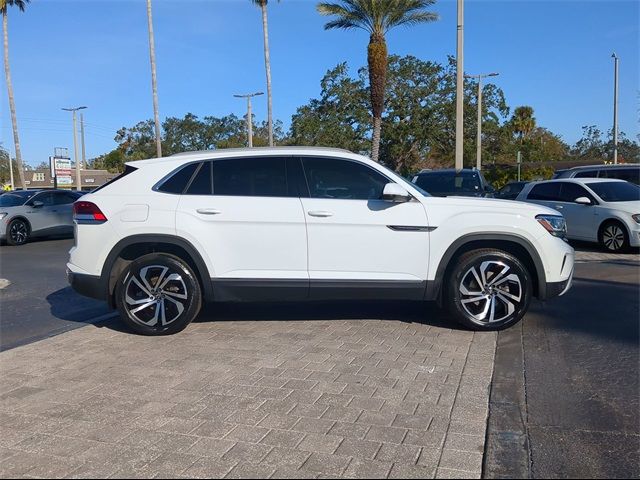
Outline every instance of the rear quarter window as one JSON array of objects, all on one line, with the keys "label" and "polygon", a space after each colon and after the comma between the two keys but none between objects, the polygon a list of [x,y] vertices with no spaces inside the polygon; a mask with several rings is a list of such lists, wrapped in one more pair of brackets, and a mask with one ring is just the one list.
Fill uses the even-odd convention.
[{"label": "rear quarter window", "polygon": [[192,177],[194,173],[200,164],[201,163],[192,163],[184,166],[172,174],[157,187],[157,190],[165,193],[182,194]]}]

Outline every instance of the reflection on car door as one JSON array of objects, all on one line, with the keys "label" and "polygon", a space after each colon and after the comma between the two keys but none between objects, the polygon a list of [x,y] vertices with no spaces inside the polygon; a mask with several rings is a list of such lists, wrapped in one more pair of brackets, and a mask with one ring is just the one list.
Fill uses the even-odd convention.
[{"label": "reflection on car door", "polygon": [[[55,233],[53,230],[57,224],[55,217],[56,212],[54,192],[40,192],[33,197],[24,205],[28,208],[26,210],[27,218],[30,224],[32,234],[38,234]],[[34,207],[34,202],[42,202],[43,205],[39,207]]]},{"label": "reflection on car door", "polygon": [[412,295],[422,298],[428,265],[428,252],[429,240],[427,216],[422,203],[415,201],[397,203],[382,200],[382,192],[386,183],[392,180],[365,164],[347,159],[302,157],[306,181],[309,189],[309,198],[302,198],[308,233],[308,262],[312,296],[327,297],[350,297],[354,290],[365,288],[375,292],[376,298]]},{"label": "reflection on car door", "polygon": [[65,234],[69,234],[73,232],[73,203],[79,198],[73,192],[53,192],[53,206],[52,211],[53,215],[52,222],[53,223],[52,227],[55,227],[57,233]]}]

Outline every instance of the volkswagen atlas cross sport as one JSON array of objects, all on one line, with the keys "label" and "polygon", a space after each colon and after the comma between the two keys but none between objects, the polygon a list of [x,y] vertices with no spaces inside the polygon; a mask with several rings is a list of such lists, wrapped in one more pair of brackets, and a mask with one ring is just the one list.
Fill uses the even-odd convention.
[{"label": "volkswagen atlas cross sport", "polygon": [[127,163],[125,173],[74,203],[75,241],[67,267],[68,281],[78,293],[107,301],[133,330],[150,336],[180,332],[197,316],[203,302],[218,301],[350,299],[436,300],[450,311],[452,317],[473,330],[495,330],[511,326],[521,320],[534,296],[542,300],[562,294],[570,288],[575,253],[565,240],[565,221],[557,211],[539,205],[480,198],[434,197],[383,166],[363,156],[337,149],[290,147],[196,152]]}]

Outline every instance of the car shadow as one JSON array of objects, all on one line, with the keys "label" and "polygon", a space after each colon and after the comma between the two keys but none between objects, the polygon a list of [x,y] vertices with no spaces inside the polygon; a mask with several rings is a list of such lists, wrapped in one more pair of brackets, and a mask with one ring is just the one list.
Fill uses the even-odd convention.
[{"label": "car shadow", "polygon": [[57,319],[65,321],[84,323],[91,323],[94,319],[109,313],[109,309],[105,302],[103,302],[79,295],[69,286],[48,294],[46,300],[49,305],[50,314]]}]

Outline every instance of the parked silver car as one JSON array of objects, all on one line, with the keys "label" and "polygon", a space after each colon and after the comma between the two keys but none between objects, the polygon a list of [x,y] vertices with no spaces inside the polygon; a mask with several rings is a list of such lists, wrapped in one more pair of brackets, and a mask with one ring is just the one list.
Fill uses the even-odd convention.
[{"label": "parked silver car", "polygon": [[7,193],[0,196],[0,241],[5,241],[11,245],[22,245],[33,237],[40,236],[73,234],[73,204],[82,194],[78,192],[61,190],[21,190]]}]

